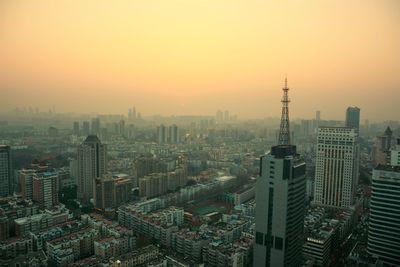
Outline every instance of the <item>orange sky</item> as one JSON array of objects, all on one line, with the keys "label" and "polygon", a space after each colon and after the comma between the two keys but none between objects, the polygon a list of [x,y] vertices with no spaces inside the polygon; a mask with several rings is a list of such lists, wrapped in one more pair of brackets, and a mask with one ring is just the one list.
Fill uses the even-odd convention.
[{"label": "orange sky", "polygon": [[133,105],[145,115],[160,114],[214,114],[217,109],[227,109],[243,118],[252,117],[279,116],[281,89],[285,72],[288,76],[291,99],[291,116],[311,118],[317,109],[321,110],[323,119],[343,119],[346,106],[357,105],[362,109],[362,119],[399,119],[400,79],[400,2],[396,0],[364,0],[344,1],[312,0],[308,1],[224,0],[57,0],[2,0],[0,4],[0,112],[9,110],[17,106],[31,106],[46,110],[54,105],[58,111],[113,113],[126,113],[128,108]]}]

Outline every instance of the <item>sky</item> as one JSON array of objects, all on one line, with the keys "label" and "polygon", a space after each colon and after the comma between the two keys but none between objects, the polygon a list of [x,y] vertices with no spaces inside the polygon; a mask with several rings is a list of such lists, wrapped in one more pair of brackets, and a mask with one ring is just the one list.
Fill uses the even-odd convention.
[{"label": "sky", "polygon": [[57,112],[98,113],[126,113],[132,105],[145,116],[156,114],[169,115],[213,115],[218,109],[227,110],[241,118],[279,117],[284,76],[288,76],[291,118],[313,118],[316,110],[321,110],[321,119],[343,119],[347,105],[361,107],[361,119],[378,120],[399,120],[400,110],[400,0],[360,0],[344,1],[330,0],[278,1],[256,0],[84,0],[1,0],[0,5],[0,113],[19,107],[37,107],[45,111],[54,106]]}]

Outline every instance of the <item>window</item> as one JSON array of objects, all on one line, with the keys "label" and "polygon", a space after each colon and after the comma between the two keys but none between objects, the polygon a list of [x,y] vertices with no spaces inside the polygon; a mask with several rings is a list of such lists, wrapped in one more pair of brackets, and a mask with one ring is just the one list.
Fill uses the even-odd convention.
[{"label": "window", "polygon": [[275,237],[275,249],[282,250],[283,248],[283,239],[279,237]]},{"label": "window", "polygon": [[263,243],[263,234],[260,232],[256,232],[256,244],[258,244],[262,245]]}]

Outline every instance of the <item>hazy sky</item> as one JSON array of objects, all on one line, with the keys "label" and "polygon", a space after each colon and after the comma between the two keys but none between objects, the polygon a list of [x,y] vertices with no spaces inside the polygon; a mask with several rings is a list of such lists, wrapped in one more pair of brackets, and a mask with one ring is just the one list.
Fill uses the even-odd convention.
[{"label": "hazy sky", "polygon": [[293,1],[242,0],[47,0],[0,0],[0,112],[23,106],[37,106],[43,111],[54,105],[58,111],[114,113],[126,113],[128,108],[135,105],[143,115],[162,114],[215,114],[217,109],[229,110],[243,118],[254,117],[279,116],[283,79],[287,72],[292,102],[290,107],[291,117],[313,117],[316,110],[321,110],[322,118],[343,120],[346,106],[357,105],[362,109],[362,119],[400,119],[400,0],[362,0],[342,1],[313,0]]}]

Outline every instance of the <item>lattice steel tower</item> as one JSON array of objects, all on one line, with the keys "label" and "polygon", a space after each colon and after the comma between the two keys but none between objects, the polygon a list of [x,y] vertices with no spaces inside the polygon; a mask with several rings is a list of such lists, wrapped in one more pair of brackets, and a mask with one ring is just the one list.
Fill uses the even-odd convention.
[{"label": "lattice steel tower", "polygon": [[289,104],[290,100],[288,96],[288,93],[289,89],[287,86],[287,79],[285,76],[285,85],[283,89],[283,97],[281,101],[282,103],[282,110],[280,127],[279,138],[279,145],[289,145],[290,143],[290,137],[289,116]]}]

